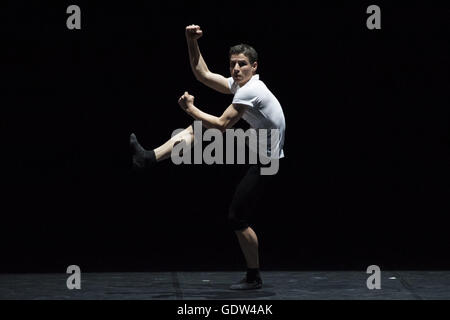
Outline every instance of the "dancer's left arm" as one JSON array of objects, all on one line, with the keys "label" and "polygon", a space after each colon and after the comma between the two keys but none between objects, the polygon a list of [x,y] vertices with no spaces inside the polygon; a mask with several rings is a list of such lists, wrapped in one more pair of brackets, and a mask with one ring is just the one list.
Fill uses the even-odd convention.
[{"label": "dancer's left arm", "polygon": [[204,112],[194,106],[194,96],[190,95],[186,92],[185,92],[178,101],[179,104],[184,111],[195,119],[202,121],[202,125],[208,128],[214,128],[218,129],[223,132],[227,129],[232,127],[242,116],[245,111],[246,106],[238,104],[231,104],[224,112],[220,117],[217,117]]}]

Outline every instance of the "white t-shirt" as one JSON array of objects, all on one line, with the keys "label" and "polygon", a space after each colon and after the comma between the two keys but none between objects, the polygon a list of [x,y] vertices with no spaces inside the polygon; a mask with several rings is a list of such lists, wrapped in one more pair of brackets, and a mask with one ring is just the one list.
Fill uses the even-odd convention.
[{"label": "white t-shirt", "polygon": [[271,129],[278,129],[279,134],[275,146],[271,146],[270,147],[270,142],[267,143],[271,150],[279,150],[278,157],[275,153],[270,157],[283,158],[284,154],[283,150],[285,133],[285,117],[281,106],[278,100],[261,80],[259,80],[259,75],[255,74],[244,86],[240,87],[231,76],[228,80],[229,87],[234,96],[232,103],[235,104],[240,104],[248,106],[242,117],[246,121],[248,122],[251,128],[258,129],[267,129],[269,135],[267,140],[270,141],[270,135]]}]

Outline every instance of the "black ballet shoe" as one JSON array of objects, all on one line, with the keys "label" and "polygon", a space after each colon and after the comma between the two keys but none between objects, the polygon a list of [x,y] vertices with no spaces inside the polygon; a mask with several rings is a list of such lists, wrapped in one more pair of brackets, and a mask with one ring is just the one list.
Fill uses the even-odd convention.
[{"label": "black ballet shoe", "polygon": [[250,290],[261,289],[263,283],[261,278],[257,278],[253,281],[247,281],[247,279],[246,277],[237,283],[230,286],[230,289],[233,290]]},{"label": "black ballet shoe", "polygon": [[137,171],[139,171],[150,168],[156,163],[155,154],[153,150],[145,150],[139,143],[134,133],[130,134],[130,148],[132,155],[132,168]]}]

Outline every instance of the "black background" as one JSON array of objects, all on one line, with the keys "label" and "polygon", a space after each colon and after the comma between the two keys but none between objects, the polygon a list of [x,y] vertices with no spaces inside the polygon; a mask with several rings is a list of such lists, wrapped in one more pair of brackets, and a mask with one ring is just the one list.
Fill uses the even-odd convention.
[{"label": "black background", "polygon": [[[45,4],[10,1],[1,4],[1,123],[2,135],[1,179],[0,272],[60,271],[75,263],[84,271],[238,269],[245,265],[238,243],[226,220],[228,204],[245,166],[173,165],[169,160],[147,175],[137,176],[130,174],[129,134],[134,131],[145,148],[154,148],[168,139],[174,129],[187,127],[192,121],[179,107],[176,100],[186,90],[196,96],[196,104],[203,110],[218,116],[231,101],[231,96],[217,93],[197,82],[190,69],[184,32],[186,24],[200,24],[204,32],[199,44],[210,70],[228,76],[228,47],[242,42],[252,44],[259,53],[259,75],[283,105],[287,125],[285,155],[275,193],[261,201],[261,211],[253,226],[260,238],[262,269],[365,269],[370,263],[385,268],[420,269],[449,268],[450,260],[448,253],[449,195],[449,7],[442,2],[418,1],[391,2],[347,1],[281,2],[221,1],[157,2],[143,1],[109,2],[61,1]],[[382,13],[382,30],[368,30],[366,7],[378,3]],[[66,9],[71,3],[80,5],[82,30],[68,30]]]}]

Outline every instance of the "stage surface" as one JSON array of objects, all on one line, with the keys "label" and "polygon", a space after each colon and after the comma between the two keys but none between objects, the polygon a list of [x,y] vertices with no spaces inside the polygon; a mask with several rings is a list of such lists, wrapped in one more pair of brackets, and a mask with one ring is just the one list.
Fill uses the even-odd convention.
[{"label": "stage surface", "polygon": [[81,288],[69,290],[66,285],[69,274],[44,273],[40,274],[0,274],[0,299],[7,300],[175,300],[367,300],[450,300],[450,271],[381,271],[381,289],[368,290],[367,281],[370,275],[363,271],[270,271],[262,272],[264,284],[263,288],[255,291],[234,291],[228,289],[229,285],[240,280],[243,276],[243,272],[209,272],[181,272],[81,273]]}]

